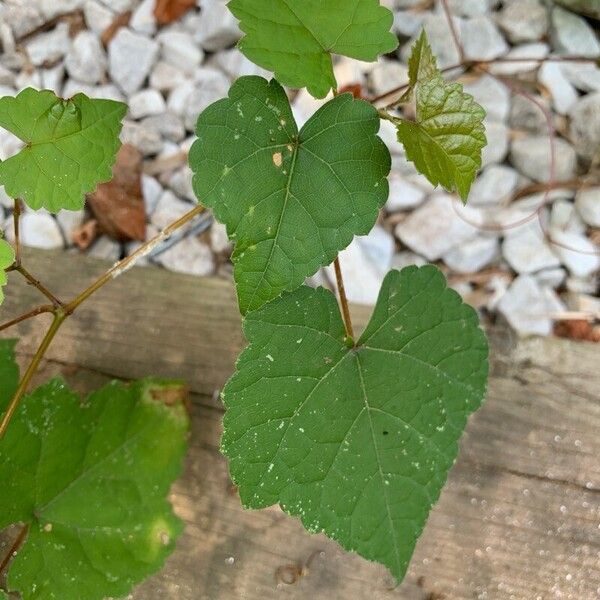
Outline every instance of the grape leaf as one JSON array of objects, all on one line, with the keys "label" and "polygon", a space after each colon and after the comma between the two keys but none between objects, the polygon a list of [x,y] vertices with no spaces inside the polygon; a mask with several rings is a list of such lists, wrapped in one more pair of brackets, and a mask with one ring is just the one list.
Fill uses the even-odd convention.
[{"label": "grape leaf", "polygon": [[7,278],[6,269],[14,263],[15,255],[13,248],[4,240],[0,238],[0,305],[4,302],[4,295],[3,288],[7,283]]},{"label": "grape leaf", "polygon": [[390,272],[384,281],[371,321],[355,347],[347,347],[343,323],[333,294],[321,288],[314,290],[305,286],[270,303],[245,317],[244,330],[249,344],[240,357],[236,372],[222,393],[226,409],[222,450],[229,457],[231,474],[245,506],[257,509],[279,503],[288,514],[299,516],[308,531],[326,533],[347,549],[386,565],[399,581],[404,575],[417,540],[458,453],[457,443],[470,414],[480,406],[486,390],[488,348],[475,311],[447,286],[442,273],[432,266]]},{"label": "grape leaf", "polygon": [[120,144],[119,135],[127,108],[123,103],[101,99],[91,99],[80,93],[68,100],[59,99],[51,90],[38,91],[28,87],[15,97],[6,96],[0,99],[0,125],[14,134],[27,144],[18,154],[0,163],[0,184],[5,186],[6,191],[12,198],[21,198],[34,210],[44,208],[55,213],[62,209],[77,210],[83,207],[86,193],[93,191],[98,183],[109,180],[112,175],[112,167]]},{"label": "grape leaf", "polygon": [[[172,551],[182,527],[166,499],[172,481],[179,475],[186,444],[188,417],[183,405],[182,386],[173,382],[143,381],[128,386],[114,382],[83,401],[60,381],[54,380],[25,398],[0,444],[0,479],[3,483],[0,499],[0,529],[15,523],[29,524],[28,537],[11,565],[8,575],[8,590],[20,592],[24,599],[92,600],[127,595],[132,586],[157,570]],[[0,347],[1,372],[12,367],[5,345]]]},{"label": "grape leaf", "polygon": [[398,39],[390,31],[393,21],[393,15],[388,9],[381,6],[378,0],[276,0],[266,3],[262,0],[231,0],[227,6],[240,22],[240,27],[246,35],[238,44],[241,51],[251,60],[260,66],[275,73],[275,78],[284,85],[296,88],[306,87],[313,96],[323,99],[331,89],[337,87],[332,64],[331,52],[364,61],[375,61],[378,55],[392,52],[398,45]]},{"label": "grape leaf", "polygon": [[197,139],[190,152],[190,164],[194,174],[194,190],[200,201],[213,209],[216,218],[226,224],[230,238],[236,243],[233,259],[240,307],[243,313],[258,308],[285,290],[292,291],[322,266],[333,261],[338,252],[350,244],[353,236],[369,233],[388,196],[389,151],[377,135],[380,123],[377,112],[371,105],[348,94],[338,96],[319,109],[298,133],[287,96],[279,83],[253,76],[239,78],[229,91],[229,97],[210,106],[198,117]]},{"label": "grape leaf", "polygon": [[0,600],[8,600],[8,596],[1,590],[0,591]]},{"label": "grape leaf", "polygon": [[486,111],[468,94],[464,93],[462,85],[457,83],[446,83],[438,69],[424,30],[413,49],[409,63],[410,91],[414,92],[416,100],[416,122],[395,118],[399,142],[404,144],[407,158],[415,163],[416,168],[435,186],[440,184],[449,191],[456,190],[465,203],[472,184],[481,165],[482,150],[487,142],[483,122]]},{"label": "grape leaf", "polygon": [[2,412],[15,392],[19,381],[19,370],[15,360],[15,340],[0,339],[0,413]]}]

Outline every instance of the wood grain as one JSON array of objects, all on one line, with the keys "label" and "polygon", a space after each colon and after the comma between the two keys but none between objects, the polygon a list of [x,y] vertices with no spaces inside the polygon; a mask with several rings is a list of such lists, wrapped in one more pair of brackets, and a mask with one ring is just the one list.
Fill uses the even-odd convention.
[{"label": "wood grain", "polygon": [[[139,587],[131,597],[135,600],[252,600],[278,598],[315,599],[499,600],[596,599],[600,597],[600,375],[599,346],[558,340],[515,341],[507,334],[493,335],[493,373],[486,405],[470,420],[459,457],[440,500],[430,518],[404,583],[396,588],[383,568],[341,551],[331,540],[305,533],[297,521],[282,514],[277,508],[254,512],[243,511],[228,478],[226,462],[219,453],[221,410],[215,394],[229,375],[243,341],[233,292],[229,281],[185,277],[150,268],[138,268],[111,283],[67,322],[36,380],[60,373],[81,392],[91,391],[111,377],[133,378],[156,374],[187,379],[194,394],[193,434],[184,477],[175,485],[171,499],[187,526],[177,549],[162,572]],[[27,265],[60,296],[68,298],[106,266],[77,256],[68,261],[49,254],[27,253]],[[7,304],[0,312],[4,321],[36,303],[36,291],[11,280]],[[20,359],[25,362],[43,333],[37,322],[29,322],[8,333],[21,335]],[[302,565],[311,557],[309,572],[290,585],[281,581],[295,578],[291,565]],[[364,323],[369,309],[353,307],[355,323]]]}]

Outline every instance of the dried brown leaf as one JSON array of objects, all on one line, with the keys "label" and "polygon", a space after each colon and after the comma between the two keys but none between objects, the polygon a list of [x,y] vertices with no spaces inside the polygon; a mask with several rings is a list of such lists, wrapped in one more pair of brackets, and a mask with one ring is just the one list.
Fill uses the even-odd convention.
[{"label": "dried brown leaf", "polygon": [[196,0],[156,0],[154,15],[159,24],[163,25],[171,23],[179,19],[188,11],[196,5]]}]

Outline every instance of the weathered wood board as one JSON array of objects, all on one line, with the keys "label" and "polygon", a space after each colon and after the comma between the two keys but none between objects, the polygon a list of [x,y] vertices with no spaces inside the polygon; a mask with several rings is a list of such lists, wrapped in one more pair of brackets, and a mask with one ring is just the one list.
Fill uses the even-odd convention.
[{"label": "weathered wood board", "polygon": [[[273,598],[450,600],[455,599],[509,600],[600,599],[600,346],[556,340],[515,341],[508,336],[493,335],[493,371],[487,403],[470,421],[458,458],[440,502],[432,513],[405,582],[397,588],[382,568],[339,550],[332,541],[305,533],[298,522],[274,508],[257,512],[244,512],[228,478],[226,462],[218,451],[221,409],[215,393],[230,374],[243,341],[232,287],[228,281],[187,277],[151,268],[137,268],[108,285],[67,322],[50,351],[37,381],[58,373],[83,392],[93,389],[111,377],[134,378],[151,374],[187,379],[194,396],[193,434],[184,477],[176,485],[171,495],[178,514],[187,522],[186,530],[164,570],[135,591],[133,600],[260,600]],[[68,299],[105,268],[104,264],[76,256],[69,260],[46,253],[27,253],[28,266],[60,296]],[[1,322],[37,303],[37,292],[12,277],[6,305],[0,311]],[[41,338],[45,316],[4,333],[21,337],[20,360],[25,361]],[[301,565],[311,558],[309,571],[294,584],[281,582],[294,577],[289,565]],[[370,311],[363,307],[353,310],[356,321],[363,324]]]}]

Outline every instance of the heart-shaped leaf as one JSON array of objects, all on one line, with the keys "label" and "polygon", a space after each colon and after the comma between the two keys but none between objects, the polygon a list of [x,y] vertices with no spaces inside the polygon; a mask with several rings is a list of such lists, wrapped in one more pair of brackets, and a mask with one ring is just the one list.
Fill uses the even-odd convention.
[{"label": "heart-shaped leaf", "polygon": [[[24,599],[99,600],[106,597],[120,597],[129,593],[133,585],[158,570],[172,550],[182,527],[166,498],[173,480],[179,475],[186,446],[188,419],[183,403],[182,386],[172,382],[144,381],[127,386],[119,383],[111,384],[83,401],[60,381],[56,380],[40,388],[24,399],[0,444],[0,479],[3,483],[0,499],[0,529],[15,523],[27,524],[29,528],[26,541],[11,564],[8,574],[8,589],[20,593]],[[4,401],[4,385],[13,386],[15,369],[12,343],[2,342],[0,346],[0,400]]]},{"label": "heart-shaped leaf", "polygon": [[15,257],[14,251],[11,245],[4,240],[0,238],[0,305],[4,302],[4,297],[3,286],[5,286],[7,282],[7,278],[6,269],[13,264]]},{"label": "heart-shaped leaf", "polygon": [[228,97],[211,105],[200,116],[197,127],[198,139],[192,147],[189,160],[194,174],[194,190],[200,202],[213,209],[216,218],[226,225],[230,237],[236,244],[233,259],[239,302],[242,313],[256,309],[285,290],[292,291],[322,266],[331,263],[340,251],[350,244],[354,235],[366,235],[376,222],[378,212],[388,198],[389,151],[377,135],[380,124],[377,112],[371,105],[348,94],[338,96],[319,109],[298,133],[286,94],[278,83],[258,77],[242,77],[232,87]]},{"label": "heart-shaped leaf", "polygon": [[0,126],[10,131],[26,143],[25,147],[16,155],[0,163],[0,182],[12,198],[21,198],[34,210],[43,208],[55,213],[62,209],[77,210],[83,207],[86,193],[93,191],[98,183],[109,180],[112,174],[112,167],[120,144],[119,135],[127,108],[123,103],[101,99],[91,99],[80,93],[68,100],[59,99],[51,90],[38,91],[28,87],[15,97],[6,96],[0,99]]},{"label": "heart-shaped leaf", "polygon": [[393,13],[380,5],[379,0],[270,0],[231,0],[227,6],[240,21],[240,28],[247,34],[239,43],[240,50],[251,60],[260,66],[274,72],[276,79],[284,85],[296,88],[306,87],[313,96],[323,99],[331,89],[337,87],[332,65],[332,53],[338,54],[365,61],[375,61],[379,55],[391,52],[398,46],[398,40],[390,31],[393,21]]},{"label": "heart-shaped leaf", "polygon": [[229,458],[231,473],[246,507],[259,508],[279,503],[286,512],[299,516],[309,531],[326,533],[345,548],[386,565],[399,580],[403,577],[419,536],[457,455],[458,441],[469,415],[480,406],[486,390],[488,348],[475,311],[448,287],[439,269],[428,266],[390,272],[384,282],[371,321],[355,347],[347,347],[343,322],[334,295],[323,289],[300,288],[247,315],[243,328],[249,343],[222,395],[226,408],[222,449]]}]

